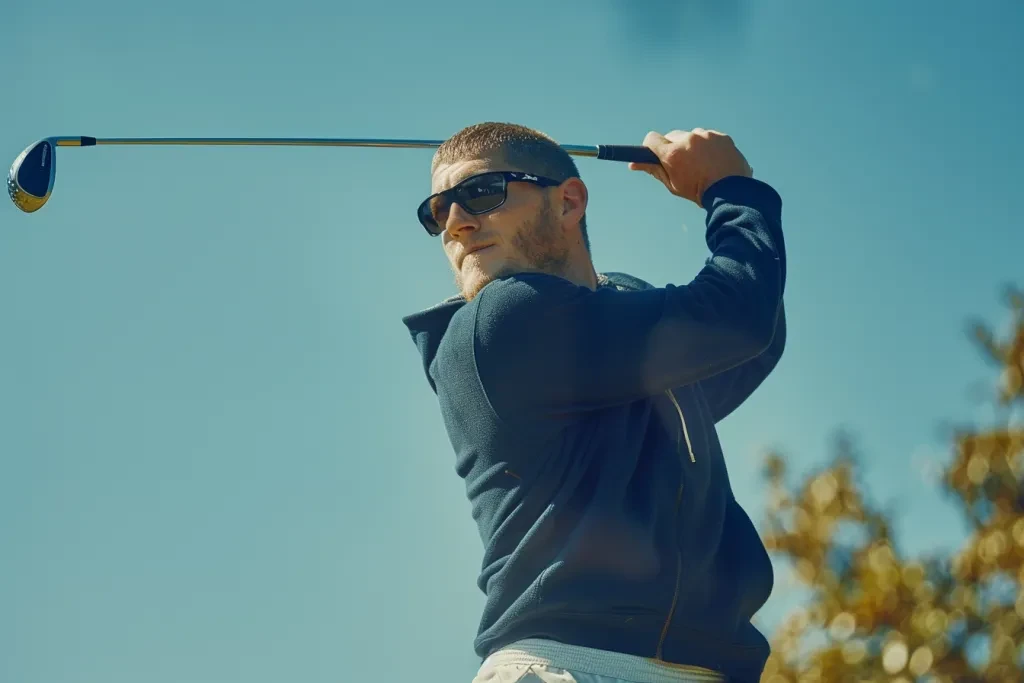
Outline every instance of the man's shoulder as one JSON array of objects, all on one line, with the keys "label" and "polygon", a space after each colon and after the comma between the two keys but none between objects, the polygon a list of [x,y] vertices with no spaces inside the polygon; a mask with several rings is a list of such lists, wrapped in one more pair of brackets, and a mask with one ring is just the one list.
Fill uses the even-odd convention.
[{"label": "man's shoulder", "polygon": [[547,304],[548,302],[577,294],[583,288],[559,276],[538,272],[521,272],[497,278],[483,287],[467,308],[467,312],[474,315],[481,311],[496,309],[500,312],[512,312],[521,308]]},{"label": "man's shoulder", "polygon": [[465,331],[470,330],[478,336],[485,329],[497,327],[509,331],[508,326],[516,327],[533,321],[559,302],[575,295],[578,286],[557,276],[541,273],[527,272],[497,278],[484,286],[477,295],[457,312],[452,321],[452,325]]},{"label": "man's shoulder", "polygon": [[[564,312],[563,304],[593,293],[588,288],[577,285],[563,278],[548,274],[530,272],[516,274],[496,279],[485,286],[476,296],[453,315],[450,331],[457,330],[456,334],[466,333],[470,336],[501,332],[506,333],[540,324],[545,315]],[[613,271],[598,274],[598,289],[610,289],[620,291],[639,291],[653,289],[653,285],[635,276],[626,273]]]},{"label": "man's shoulder", "polygon": [[[477,319],[481,314],[487,317],[522,314],[532,315],[553,305],[557,308],[560,303],[593,293],[586,287],[575,284],[564,278],[544,273],[526,272],[499,278],[487,284],[474,299],[456,315]],[[626,273],[613,271],[598,274],[598,289],[612,289],[620,291],[638,291],[652,289],[653,285],[635,276]]]},{"label": "man's shoulder", "polygon": [[[523,272],[495,279],[480,291],[490,297],[514,295],[520,292],[530,292],[539,294],[552,291],[573,291],[587,288],[575,284],[564,278],[546,273],[532,272]],[[653,285],[631,274],[615,271],[597,273],[598,288],[609,287],[622,290],[638,290],[653,289]]]}]

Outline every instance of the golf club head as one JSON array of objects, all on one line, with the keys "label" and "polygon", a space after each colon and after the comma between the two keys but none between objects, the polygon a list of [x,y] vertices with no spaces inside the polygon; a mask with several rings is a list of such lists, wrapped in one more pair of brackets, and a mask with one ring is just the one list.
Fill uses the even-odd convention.
[{"label": "golf club head", "polygon": [[51,139],[44,139],[26,148],[14,161],[9,172],[7,183],[9,195],[16,206],[24,212],[29,213],[36,211],[44,205],[50,196],[55,180],[55,156],[56,146]]}]

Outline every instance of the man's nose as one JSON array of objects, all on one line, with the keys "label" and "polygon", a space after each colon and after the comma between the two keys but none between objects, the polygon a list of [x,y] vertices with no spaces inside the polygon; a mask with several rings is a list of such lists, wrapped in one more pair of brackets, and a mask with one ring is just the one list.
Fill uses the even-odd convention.
[{"label": "man's nose", "polygon": [[445,229],[451,237],[457,237],[462,234],[479,229],[479,224],[478,217],[473,215],[466,211],[458,204],[453,202],[449,210],[445,225]]}]

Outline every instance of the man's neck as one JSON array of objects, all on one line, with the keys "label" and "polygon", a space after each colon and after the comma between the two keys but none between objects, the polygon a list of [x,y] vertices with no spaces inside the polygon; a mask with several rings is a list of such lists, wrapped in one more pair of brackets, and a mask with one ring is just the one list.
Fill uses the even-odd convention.
[{"label": "man's neck", "polygon": [[576,268],[570,267],[563,277],[564,277],[575,284],[586,287],[592,290],[596,290],[598,286],[598,279],[597,274],[591,261],[588,258],[584,263],[580,263]]}]

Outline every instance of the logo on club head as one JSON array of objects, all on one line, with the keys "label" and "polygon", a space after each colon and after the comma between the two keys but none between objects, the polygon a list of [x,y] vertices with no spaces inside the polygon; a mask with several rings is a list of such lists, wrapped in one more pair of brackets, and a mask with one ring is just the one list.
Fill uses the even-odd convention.
[{"label": "logo on club head", "polygon": [[43,150],[41,156],[41,167],[46,167],[47,158],[49,147],[49,145],[43,145]]}]

